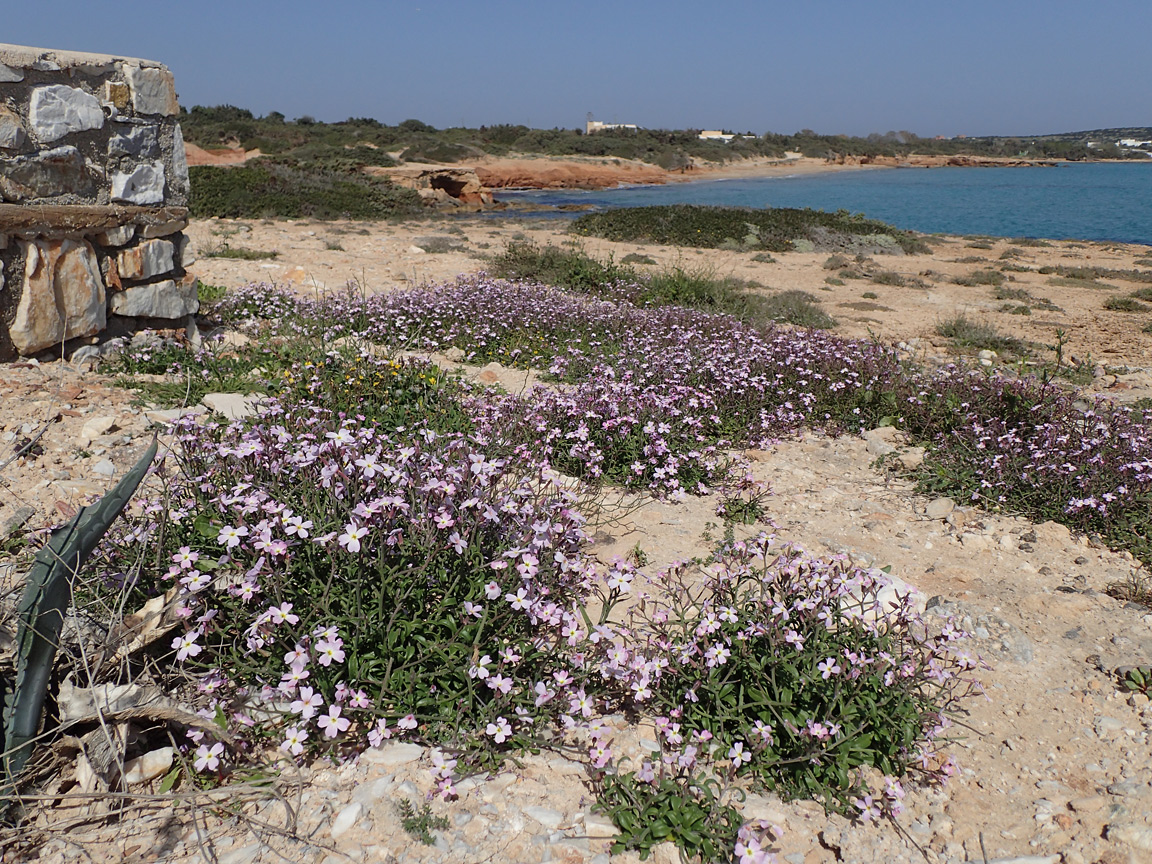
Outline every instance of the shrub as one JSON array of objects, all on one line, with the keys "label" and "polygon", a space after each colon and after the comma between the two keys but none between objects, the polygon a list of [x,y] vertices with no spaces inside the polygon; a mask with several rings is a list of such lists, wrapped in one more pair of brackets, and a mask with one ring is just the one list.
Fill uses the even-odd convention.
[{"label": "shrub", "polygon": [[975,321],[962,314],[941,322],[936,327],[936,332],[940,335],[953,340],[957,345],[964,347],[1022,354],[1027,350],[1025,344],[1019,339],[1001,334],[992,324]]},{"label": "shrub", "polygon": [[322,169],[302,169],[259,160],[239,166],[227,167],[194,166],[189,169],[191,187],[189,209],[194,218],[253,218],[318,218],[379,219],[421,212],[424,207],[416,191],[395,187],[388,181],[360,174]]},{"label": "shrub", "polygon": [[1104,303],[1102,307],[1110,311],[1129,312],[1142,312],[1148,310],[1149,307],[1130,296],[1111,296]]},{"label": "shrub", "polygon": [[958,285],[969,286],[988,285],[993,286],[997,286],[1003,283],[1006,278],[1002,272],[996,270],[986,269],[982,269],[973,271],[965,276],[954,277],[953,282]]},{"label": "shrub", "polygon": [[778,208],[760,210],[688,205],[671,205],[650,207],[620,208],[584,215],[575,220],[570,230],[577,234],[625,242],[651,242],[660,244],[708,248],[718,248],[731,239],[754,237],[757,243],[770,252],[791,251],[795,241],[807,241],[816,230],[851,236],[887,234],[895,237],[897,243],[907,251],[918,251],[923,244],[910,233],[897,230],[883,223],[845,212],[829,213],[821,211]]},{"label": "shrub", "polygon": [[879,271],[871,275],[871,280],[877,284],[895,286],[903,286],[908,283],[903,276],[893,271]]},{"label": "shrub", "polygon": [[771,295],[764,299],[761,309],[764,316],[770,320],[802,327],[818,329],[830,329],[836,325],[836,320],[819,308],[817,298],[806,292],[798,290],[790,290]]}]

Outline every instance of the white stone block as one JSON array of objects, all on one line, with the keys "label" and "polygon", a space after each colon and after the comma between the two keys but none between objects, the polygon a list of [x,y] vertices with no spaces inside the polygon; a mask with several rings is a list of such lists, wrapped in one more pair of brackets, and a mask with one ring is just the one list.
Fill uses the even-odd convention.
[{"label": "white stone block", "polygon": [[10,83],[22,81],[24,77],[24,73],[22,69],[13,68],[0,62],[0,83]]},{"label": "white stone block", "polygon": [[164,201],[165,176],[163,164],[158,161],[139,165],[130,173],[117,172],[112,175],[112,200],[136,204],[158,204]]},{"label": "white stone block", "polygon": [[135,280],[147,279],[168,273],[173,269],[175,246],[171,241],[155,239],[145,241],[134,247],[122,250],[118,256],[117,266],[120,278]]},{"label": "white stone block", "polygon": [[19,116],[4,105],[0,104],[0,148],[13,149],[19,148],[25,139],[25,131]]},{"label": "white stone block", "polygon": [[136,226],[133,224],[128,224],[109,229],[97,235],[97,240],[101,245],[109,247],[116,247],[123,246],[130,242],[135,236]]},{"label": "white stone block", "polygon": [[174,126],[173,135],[172,167],[173,181],[181,191],[187,192],[189,185],[189,178],[185,144],[179,123]]},{"label": "white stone block", "polygon": [[171,319],[179,319],[196,312],[199,307],[195,282],[179,284],[172,280],[166,280],[161,282],[131,287],[111,294],[110,311],[114,314],[129,317],[145,317]]},{"label": "white stone block", "polygon": [[155,115],[172,116],[179,112],[172,73],[166,69],[125,64],[123,71],[131,92],[133,108],[137,113]]},{"label": "white stone block", "polygon": [[64,85],[51,85],[33,89],[30,101],[29,120],[34,135],[40,142],[52,142],[72,133],[102,128],[105,118],[98,99],[82,90]]}]

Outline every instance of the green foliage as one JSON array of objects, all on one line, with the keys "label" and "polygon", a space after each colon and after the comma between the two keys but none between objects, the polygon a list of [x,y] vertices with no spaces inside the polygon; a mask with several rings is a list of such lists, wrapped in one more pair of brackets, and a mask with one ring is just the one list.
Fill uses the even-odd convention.
[{"label": "green foliage", "polygon": [[380,219],[422,212],[422,202],[415,190],[401,189],[382,179],[327,169],[298,168],[257,159],[242,166],[224,167],[194,166],[190,168],[190,211],[195,218],[255,218]]},{"label": "green foliage", "polygon": [[1137,666],[1124,670],[1122,674],[1118,674],[1119,683],[1122,688],[1130,692],[1137,692],[1147,695],[1152,689],[1152,667],[1141,667]]},{"label": "green foliage", "polygon": [[967,275],[954,278],[953,282],[958,285],[967,286],[977,286],[981,285],[996,286],[1000,285],[1004,282],[1006,278],[1003,273],[997,270],[987,269],[980,269],[974,271]]},{"label": "green foliage", "polygon": [[445,831],[449,829],[450,824],[446,817],[433,815],[430,804],[426,802],[417,810],[408,799],[400,799],[395,805],[403,828],[410,836],[429,846],[435,845],[436,839],[432,836],[431,831]]},{"label": "green foliage", "polygon": [[570,230],[579,235],[600,237],[619,242],[650,242],[659,244],[707,248],[719,248],[732,239],[754,236],[757,244],[771,252],[792,251],[795,241],[808,240],[819,235],[820,230],[846,236],[889,235],[906,251],[917,251],[921,244],[914,236],[877,221],[842,211],[835,213],[806,209],[773,208],[761,210],[690,205],[620,208],[584,215],[575,220]]},{"label": "green foliage", "polygon": [[1024,354],[1027,350],[1025,343],[1019,339],[1001,334],[992,324],[976,321],[962,314],[938,323],[935,329],[938,334],[954,341],[958,346],[976,349],[987,349],[1002,353]]},{"label": "green foliage", "polygon": [[227,293],[227,289],[221,286],[208,285],[197,280],[197,295],[198,299],[201,304],[208,304],[220,300]]},{"label": "green foliage", "polygon": [[818,307],[819,299],[806,292],[794,289],[774,294],[762,299],[758,306],[758,313],[768,320],[817,329],[830,329],[836,325],[835,319]]},{"label": "green foliage", "polygon": [[217,247],[207,250],[202,253],[204,257],[242,260],[249,261],[274,259],[279,256],[279,251],[272,251],[252,250],[240,247],[233,247],[224,243]]},{"label": "green foliage", "polygon": [[650,256],[636,253],[628,253],[621,259],[621,263],[626,265],[631,264],[635,264],[652,265],[656,264],[656,260]]},{"label": "green foliage", "polygon": [[903,276],[893,271],[879,271],[871,275],[871,280],[877,284],[895,286],[904,286],[908,283]]},{"label": "green foliage", "polygon": [[1110,311],[1127,312],[1142,312],[1147,311],[1149,307],[1130,296],[1111,296],[1103,304],[1103,308]]},{"label": "green foliage", "polygon": [[742,821],[739,810],[721,803],[716,781],[686,773],[661,778],[656,785],[637,781],[635,772],[612,775],[600,774],[595,781],[597,793],[597,808],[608,816],[621,832],[610,849],[614,855],[630,849],[638,850],[642,861],[650,858],[652,847],[665,842],[675,843],[687,857],[707,862],[727,860],[734,846]]}]

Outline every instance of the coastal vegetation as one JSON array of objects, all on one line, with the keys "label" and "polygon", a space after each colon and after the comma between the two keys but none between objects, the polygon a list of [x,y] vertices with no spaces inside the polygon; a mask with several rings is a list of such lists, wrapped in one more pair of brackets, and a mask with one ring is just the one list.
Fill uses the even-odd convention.
[{"label": "coastal vegetation", "polygon": [[[207,149],[229,146],[255,150],[290,164],[311,165],[341,170],[371,165],[386,166],[404,162],[456,163],[487,155],[591,156],[641,160],[673,170],[695,159],[710,162],[726,162],[752,157],[783,158],[787,151],[818,158],[930,155],[966,155],[1037,159],[1068,159],[1121,158],[1126,155],[1111,143],[1120,138],[1152,138],[1152,129],[1120,129],[1041,136],[926,138],[907,131],[877,133],[862,137],[820,134],[807,129],[791,134],[738,135],[730,141],[700,139],[698,130],[607,129],[586,135],[583,129],[536,129],[514,124],[439,129],[413,118],[391,126],[371,118],[353,118],[329,124],[306,116],[289,121],[277,111],[259,118],[246,109],[225,105],[212,107],[196,106],[182,112],[180,119],[185,139]],[[1148,158],[1139,152],[1131,158]]]},{"label": "coastal vegetation", "polygon": [[570,230],[575,234],[625,242],[645,242],[666,245],[706,248],[725,248],[735,244],[744,249],[777,252],[856,244],[864,248],[887,247],[913,253],[925,249],[924,241],[914,234],[845,210],[831,213],[816,210],[783,208],[751,209],[680,204],[663,206],[620,208],[582,215],[573,222]]}]

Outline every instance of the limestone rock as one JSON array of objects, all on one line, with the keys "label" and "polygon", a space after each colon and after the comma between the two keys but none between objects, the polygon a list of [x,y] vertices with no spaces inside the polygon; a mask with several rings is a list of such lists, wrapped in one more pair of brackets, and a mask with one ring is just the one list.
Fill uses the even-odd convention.
[{"label": "limestone rock", "polygon": [[145,241],[134,247],[122,250],[118,255],[117,264],[119,276],[123,279],[141,280],[150,278],[170,272],[174,266],[175,245],[171,241],[155,239]]},{"label": "limestone rock", "polygon": [[167,69],[126,64],[122,70],[131,93],[132,104],[135,111],[141,114],[157,114],[165,116],[173,116],[179,111],[172,73]]},{"label": "limestone rock", "polygon": [[33,89],[30,100],[29,121],[34,135],[40,142],[52,142],[72,133],[102,128],[105,118],[99,102],[95,97],[82,90],[64,85],[51,85]]},{"label": "limestone rock", "polygon": [[24,287],[9,334],[18,352],[24,355],[32,354],[68,339],[95,334],[103,330],[106,324],[105,291],[94,249],[85,241],[65,240],[23,242],[26,258]]},{"label": "limestone rock", "polygon": [[180,126],[177,122],[173,130],[172,163],[172,178],[174,186],[180,191],[187,192],[189,185],[189,178],[185,144]]},{"label": "limestone rock", "polygon": [[0,62],[0,83],[11,83],[23,81],[24,75],[23,70],[14,68]]},{"label": "limestone rock", "polygon": [[168,237],[181,231],[188,226],[187,220],[181,219],[143,226],[140,233],[142,237],[148,239],[162,237]]},{"label": "limestone rock", "polygon": [[136,230],[136,226],[132,224],[128,224],[109,229],[96,236],[98,241],[102,246],[115,247],[124,246],[134,238]]},{"label": "limestone rock", "polygon": [[0,148],[12,149],[19,148],[25,140],[26,135],[24,127],[18,115],[5,106],[0,104]]},{"label": "limestone rock", "polygon": [[11,201],[21,201],[69,194],[88,195],[93,191],[92,179],[86,167],[83,157],[75,147],[65,146],[32,155],[0,160],[0,198]]},{"label": "limestone rock", "polygon": [[131,173],[117,172],[112,175],[111,182],[113,200],[135,204],[163,204],[165,183],[164,167],[162,162],[156,161],[139,165]]},{"label": "limestone rock", "polygon": [[172,280],[167,280],[157,283],[136,286],[111,294],[110,311],[114,314],[126,317],[144,317],[170,319],[182,318],[197,311],[199,307],[195,283],[179,284]]},{"label": "limestone rock", "polygon": [[942,519],[952,513],[956,506],[954,501],[949,498],[937,498],[928,504],[925,515],[930,519]]},{"label": "limestone rock", "polygon": [[154,780],[169,771],[172,765],[174,754],[174,747],[163,747],[149,752],[137,758],[126,761],[124,767],[124,783],[130,786]]},{"label": "limestone rock", "polygon": [[159,127],[153,124],[142,126],[125,126],[122,131],[115,134],[108,141],[108,155],[112,157],[125,156],[154,160],[159,158],[161,154],[159,139]]}]

